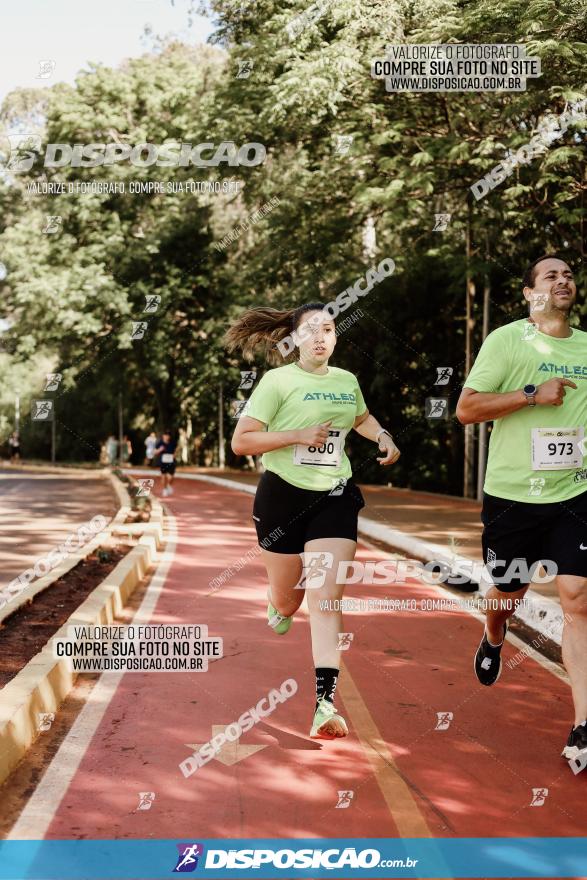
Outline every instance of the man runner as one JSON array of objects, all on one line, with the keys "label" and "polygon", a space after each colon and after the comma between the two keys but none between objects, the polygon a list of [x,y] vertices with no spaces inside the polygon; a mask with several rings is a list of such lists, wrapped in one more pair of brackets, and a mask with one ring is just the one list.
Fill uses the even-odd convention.
[{"label": "man runner", "polygon": [[160,471],[162,476],[163,486],[162,495],[165,497],[173,494],[172,484],[174,477],[176,466],[175,456],[176,442],[172,439],[170,430],[164,430],[162,437],[155,449],[155,455],[160,455]]},{"label": "man runner", "polygon": [[562,657],[570,679],[576,716],[562,756],[569,759],[587,756],[587,468],[584,439],[587,423],[587,333],[570,326],[569,317],[576,298],[576,286],[568,264],[554,255],[544,255],[529,266],[523,280],[523,294],[529,305],[529,318],[513,322],[490,333],[483,344],[461,394],[456,413],[462,424],[493,421],[482,508],[484,562],[495,584],[489,590],[485,631],[473,663],[478,680],[486,686],[494,685],[501,673],[501,650],[507,630],[507,622],[528,589],[533,567],[542,559],[556,564],[557,584],[564,617]]}]

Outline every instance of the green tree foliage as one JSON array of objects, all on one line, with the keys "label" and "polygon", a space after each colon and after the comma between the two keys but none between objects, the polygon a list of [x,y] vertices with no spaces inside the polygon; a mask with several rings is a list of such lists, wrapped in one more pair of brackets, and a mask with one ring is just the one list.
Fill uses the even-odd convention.
[{"label": "green tree foliage", "polygon": [[[462,489],[462,430],[454,418],[433,425],[424,418],[424,398],[447,392],[434,385],[437,366],[454,367],[449,391],[453,411],[465,368],[465,296],[467,272],[472,279],[472,347],[480,345],[482,287],[490,289],[491,328],[524,314],[520,279],[526,264],[544,251],[562,252],[575,269],[580,290],[584,289],[585,123],[576,122],[531,163],[517,166],[504,182],[476,201],[470,186],[531,139],[541,125],[585,96],[584,72],[587,53],[583,18],[578,0],[489,0],[409,2],[405,0],[335,0],[312,5],[303,0],[282,4],[269,0],[212,0],[202,5],[215,22],[213,46],[196,49],[170,42],[114,71],[100,66],[80,76],[74,88],[56,86],[47,93],[14,92],[1,110],[3,125],[42,123],[44,142],[159,142],[175,138],[189,142],[261,142],[268,149],[265,164],[251,170],[226,166],[198,172],[199,179],[239,178],[239,195],[162,195],[26,196],[25,183],[39,176],[39,167],[1,187],[0,258],[10,270],[2,289],[4,314],[13,322],[18,344],[12,358],[26,360],[39,350],[53,357],[73,405],[66,421],[87,444],[114,429],[115,401],[120,389],[134,429],[191,420],[204,450],[212,451],[217,440],[217,390],[223,384],[227,408],[245,364],[224,354],[220,341],[228,322],[250,305],[293,306],[314,299],[329,301],[385,256],[394,259],[397,271],[358,303],[364,316],[340,336],[334,362],[357,373],[370,407],[406,451],[392,475],[400,485],[459,493]],[[385,56],[386,43],[521,43],[542,62],[542,75],[521,92],[387,93],[383,81],[370,76],[371,61]],[[109,180],[177,180],[195,176],[193,169],[137,168],[121,163],[108,171]],[[353,438],[359,479],[385,480],[368,442]],[[129,340],[130,322],[142,320],[146,296],[162,297],[143,340]],[[63,168],[45,172],[48,180],[106,178],[105,169]],[[48,213],[63,216],[60,235],[39,234]],[[446,231],[433,232],[437,213],[452,215]],[[78,459],[81,454],[73,437],[62,451]],[[341,138],[352,138],[348,151],[341,149]]]}]

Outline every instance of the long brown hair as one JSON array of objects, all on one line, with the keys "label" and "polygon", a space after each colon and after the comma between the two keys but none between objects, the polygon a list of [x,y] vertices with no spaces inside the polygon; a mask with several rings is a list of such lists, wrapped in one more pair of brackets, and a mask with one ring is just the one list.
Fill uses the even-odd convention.
[{"label": "long brown hair", "polygon": [[259,307],[248,310],[231,325],[224,335],[224,343],[230,354],[238,349],[247,360],[251,360],[259,350],[270,363],[279,364],[291,362],[296,356],[295,348],[288,356],[283,357],[276,345],[282,342],[296,330],[306,312],[323,310],[326,306],[320,302],[311,302],[293,309],[282,310],[266,307]]}]

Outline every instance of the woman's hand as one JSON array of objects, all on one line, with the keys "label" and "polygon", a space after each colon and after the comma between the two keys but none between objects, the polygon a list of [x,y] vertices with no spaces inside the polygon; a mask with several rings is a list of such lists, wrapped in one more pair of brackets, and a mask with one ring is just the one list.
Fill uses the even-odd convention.
[{"label": "woman's hand", "polygon": [[377,459],[381,465],[390,465],[396,462],[399,458],[401,454],[390,435],[382,433],[379,438],[378,443],[380,451],[385,453],[384,458],[377,458]]},{"label": "woman's hand", "polygon": [[320,446],[328,440],[329,434],[329,429],[332,423],[332,419],[324,423],[302,429],[296,430],[296,442],[303,446]]}]

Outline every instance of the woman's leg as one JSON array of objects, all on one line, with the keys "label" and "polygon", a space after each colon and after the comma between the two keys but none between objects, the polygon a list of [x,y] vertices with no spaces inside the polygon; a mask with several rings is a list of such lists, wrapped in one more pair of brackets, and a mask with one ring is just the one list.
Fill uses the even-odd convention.
[{"label": "woman's leg", "polygon": [[311,539],[305,545],[305,552],[327,553],[332,555],[332,560],[326,556],[327,566],[324,570],[325,577],[322,586],[316,588],[311,586],[312,577],[307,588],[307,597],[310,616],[312,647],[316,677],[316,710],[310,735],[315,738],[332,739],[345,736],[349,733],[346,723],[333,707],[340,665],[339,634],[343,632],[343,623],[340,603],[344,590],[344,583],[338,582],[337,575],[340,562],[349,562],[353,560],[356,552],[356,541],[347,538]]},{"label": "woman's leg", "polygon": [[[356,550],[356,542],[345,538],[329,538],[308,541],[305,545],[305,552],[331,553],[333,558],[332,566],[327,567],[323,586],[316,588],[307,588],[307,595],[310,617],[313,659],[316,667],[340,668],[339,633],[343,631],[342,610],[335,608],[336,601],[342,598],[345,584],[336,582],[339,562],[353,561]],[[328,605],[323,605],[328,599]]]},{"label": "woman's leg", "polygon": [[270,601],[274,608],[284,617],[290,617],[299,609],[304,597],[304,589],[294,589],[299,582],[302,572],[302,562],[300,554],[284,554],[272,552],[261,548],[262,557],[266,568],[270,587]]}]

